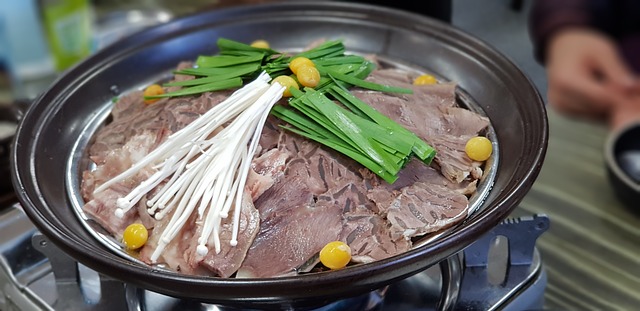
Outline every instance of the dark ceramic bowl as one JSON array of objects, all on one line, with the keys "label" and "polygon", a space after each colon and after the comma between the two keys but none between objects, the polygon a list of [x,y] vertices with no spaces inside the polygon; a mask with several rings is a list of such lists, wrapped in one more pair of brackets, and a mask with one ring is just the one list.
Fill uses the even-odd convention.
[{"label": "dark ceramic bowl", "polygon": [[639,205],[640,199],[640,121],[637,121],[611,133],[606,141],[604,155],[608,173],[614,192],[625,205],[640,213]]}]

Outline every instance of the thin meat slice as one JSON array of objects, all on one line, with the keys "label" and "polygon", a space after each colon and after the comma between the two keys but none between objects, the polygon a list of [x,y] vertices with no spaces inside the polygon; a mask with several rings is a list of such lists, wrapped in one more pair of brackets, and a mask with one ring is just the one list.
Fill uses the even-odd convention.
[{"label": "thin meat slice", "polygon": [[151,260],[152,255],[158,245],[160,237],[165,229],[168,225],[173,214],[173,211],[156,223],[154,228],[149,231],[149,238],[147,242],[141,249],[138,256],[140,260],[150,265],[156,265],[165,266],[172,270],[187,274],[192,274],[209,275],[212,273],[196,269],[190,264],[189,254],[189,249],[193,240],[197,239],[196,234],[196,222],[197,214],[192,214],[176,236],[165,248],[159,258],[155,262]]},{"label": "thin meat slice", "polygon": [[279,126],[283,124],[280,120],[273,116],[269,115],[262,130],[261,135],[259,142],[260,149],[256,156],[260,156],[264,152],[268,151],[277,147],[282,135],[285,134]]},{"label": "thin meat slice", "polygon": [[[143,131],[140,133],[128,138],[125,143],[117,147],[111,148],[100,156],[99,161],[95,158],[96,168],[92,171],[87,171],[83,172],[84,178],[81,190],[82,194],[85,199],[91,199],[95,188],[105,182],[121,173],[145,157],[149,152],[155,148],[166,138],[167,134],[165,131]],[[141,180],[132,180],[129,184],[133,186]]]},{"label": "thin meat slice", "polygon": [[345,158],[340,161],[326,150],[309,141],[288,134],[280,140],[276,150],[296,155],[287,162],[284,176],[268,189],[254,203],[259,210],[262,222],[259,233],[247,254],[247,258],[238,273],[238,277],[270,277],[287,275],[317,254],[327,243],[336,240],[343,227],[343,213],[347,210],[367,209],[367,205],[375,207],[366,197],[366,189],[355,184],[363,184],[362,178],[343,163],[350,163]]},{"label": "thin meat slice", "polygon": [[233,226],[232,219],[233,215],[222,221],[220,232],[220,253],[215,252],[213,236],[209,239],[207,245],[210,251],[204,256],[197,255],[196,249],[202,229],[203,220],[199,220],[196,212],[191,215],[174,239],[170,241],[155,262],[151,258],[158,245],[160,237],[173,216],[173,211],[155,223],[155,228],[149,228],[151,232],[150,237],[139,253],[139,259],[148,264],[167,266],[173,270],[188,274],[224,277],[229,277],[237,271],[246,256],[247,251],[258,231],[260,222],[258,212],[255,208],[248,192],[245,192],[242,203],[239,229],[237,238],[238,242],[237,247],[230,244]]},{"label": "thin meat slice", "polygon": [[[408,73],[393,69],[374,71],[367,79],[374,82],[413,89],[413,94],[395,94],[375,92],[364,90],[354,90],[353,94],[379,111],[400,124],[417,135],[435,148],[438,152],[434,160],[442,170],[445,177],[454,182],[460,183],[470,176],[475,169],[473,161],[464,153],[464,146],[458,142],[462,139],[466,139],[476,135],[488,127],[489,123],[488,118],[457,106],[455,93],[456,83],[441,83],[432,85],[418,86],[411,84],[412,78]],[[473,176],[478,176],[477,170]]]},{"label": "thin meat slice", "polygon": [[[126,212],[123,217],[116,217],[115,212],[117,199],[124,197],[143,181],[151,176],[156,171],[151,168],[146,168],[135,175],[111,186],[107,189],[98,193],[94,194],[95,187],[118,175],[140,160],[154,148],[158,145],[162,133],[148,131],[133,137],[122,147],[111,150],[104,155],[103,162],[93,171],[83,171],[82,194],[86,201],[83,210],[104,228],[117,237],[121,237],[124,230],[128,225],[139,220],[138,208],[133,208]],[[142,204],[147,200],[143,200],[138,204]]]},{"label": "thin meat slice", "polygon": [[261,195],[254,203],[256,207],[259,211],[261,220],[266,220],[272,217],[278,217],[281,211],[311,204],[314,199],[314,195],[309,189],[304,179],[299,175],[286,175]]},{"label": "thin meat slice", "polygon": [[266,190],[270,188],[281,178],[284,173],[285,163],[291,156],[291,153],[274,148],[253,159],[249,173],[247,177],[246,186],[251,195],[252,199],[255,200],[263,194]]},{"label": "thin meat slice", "polygon": [[387,218],[391,226],[391,236],[395,238],[405,237],[407,239],[447,228],[461,221],[467,216],[468,208],[468,201],[467,197],[448,188],[440,185],[418,182],[412,185],[402,188],[401,192],[390,204],[386,209]]},{"label": "thin meat slice", "polygon": [[296,268],[300,266],[317,253],[328,243],[337,239],[339,231],[331,230],[326,228],[341,228],[342,214],[339,208],[334,205],[313,206],[309,205],[294,209],[290,209],[280,217],[267,220],[261,226],[261,230],[248,252],[245,260],[237,274],[237,277],[270,277],[285,276],[295,272]]},{"label": "thin meat slice", "polygon": [[387,258],[409,250],[411,246],[411,242],[403,238],[393,238],[388,224],[385,219],[376,213],[364,211],[360,211],[355,213],[348,213],[344,215],[343,227],[339,239],[346,242],[350,246],[352,254],[352,261],[359,263],[368,263]]},{"label": "thin meat slice", "polygon": [[322,195],[323,199],[342,208],[343,213],[377,212],[379,210],[374,203],[367,196],[367,190],[359,180],[354,180],[339,188],[332,189],[333,193],[329,193]]},{"label": "thin meat slice", "polygon": [[100,225],[104,229],[112,235],[118,240],[120,240],[124,231],[128,225],[137,221],[138,219],[138,214],[137,209],[134,208],[130,210],[121,217],[116,217],[112,202],[126,195],[130,188],[126,187],[113,187],[102,192],[94,199],[86,203],[84,207],[84,211],[89,217]]},{"label": "thin meat slice", "polygon": [[462,136],[445,135],[435,136],[430,139],[430,143],[438,152],[437,158],[441,160],[436,162],[440,169],[442,174],[448,179],[459,184],[469,177],[472,176],[478,178],[482,177],[477,172],[473,173],[477,168],[476,162],[472,160],[466,155],[465,148],[466,143],[472,136],[466,135]]},{"label": "thin meat slice", "polygon": [[489,124],[489,120],[487,118],[467,109],[458,107],[448,107],[445,111],[443,118],[444,129],[445,129],[447,135],[456,136],[465,136],[474,135],[481,132],[486,129]]},{"label": "thin meat slice", "polygon": [[393,184],[389,184],[380,180],[378,176],[370,172],[366,174],[367,183],[372,185],[367,192],[367,198],[374,202],[380,211],[385,213],[390,204],[400,193],[401,189],[419,182],[432,184],[446,187],[455,193],[467,196],[476,191],[477,180],[469,180],[459,183],[453,182],[443,176],[442,173],[431,166],[428,166],[416,159],[411,159],[404,169],[399,172],[398,179]]},{"label": "thin meat slice", "polygon": [[95,143],[89,148],[89,155],[94,162],[101,163],[106,153],[125,144],[130,138],[145,132],[158,132],[165,131],[170,134],[180,130],[203,114],[211,108],[227,98],[230,93],[224,92],[205,93],[195,98],[186,98],[180,97],[161,100],[150,105],[144,103],[142,92],[133,92],[121,97],[112,109],[111,122],[97,132],[95,136]]},{"label": "thin meat slice", "polygon": [[[222,220],[221,230],[219,235],[220,239],[220,253],[215,253],[213,235],[208,241],[209,252],[204,256],[198,255],[195,250],[198,244],[195,238],[191,240],[191,244],[187,251],[187,256],[192,269],[197,270],[204,268],[210,271],[212,275],[226,278],[231,276],[238,270],[245,258],[248,250],[257,234],[259,230],[260,223],[259,214],[255,207],[248,191],[245,190],[242,202],[238,234],[237,238],[238,242],[236,246],[230,245],[233,229],[232,214],[228,218]],[[199,236],[202,229],[200,225],[195,236]]]}]

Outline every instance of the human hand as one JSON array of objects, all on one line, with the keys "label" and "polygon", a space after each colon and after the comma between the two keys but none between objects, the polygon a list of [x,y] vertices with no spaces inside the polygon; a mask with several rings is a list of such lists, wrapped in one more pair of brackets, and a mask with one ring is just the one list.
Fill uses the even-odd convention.
[{"label": "human hand", "polygon": [[[552,37],[547,48],[548,101],[558,111],[565,114],[603,121],[608,120],[619,123],[627,117],[622,116],[622,111],[632,111],[634,106],[629,104],[631,95],[640,91],[640,84],[621,58],[615,45],[608,37],[595,31],[579,28],[571,28],[561,31]],[[625,103],[623,107],[617,108],[621,103]]]}]

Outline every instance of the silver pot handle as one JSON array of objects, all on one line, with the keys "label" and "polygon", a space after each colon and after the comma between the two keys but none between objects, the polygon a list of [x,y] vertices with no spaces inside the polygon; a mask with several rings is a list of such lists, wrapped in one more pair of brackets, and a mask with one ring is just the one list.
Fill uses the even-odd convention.
[{"label": "silver pot handle", "polygon": [[442,287],[442,291],[440,295],[440,299],[437,304],[436,310],[445,311],[449,311],[454,310],[459,297],[462,278],[462,264],[459,255],[453,255],[439,263],[441,273]]}]

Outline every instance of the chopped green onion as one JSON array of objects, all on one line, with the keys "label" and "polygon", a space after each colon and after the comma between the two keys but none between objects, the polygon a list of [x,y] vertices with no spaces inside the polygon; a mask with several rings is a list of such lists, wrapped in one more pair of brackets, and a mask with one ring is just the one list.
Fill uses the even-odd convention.
[{"label": "chopped green onion", "polygon": [[345,48],[343,44],[340,40],[329,40],[331,41],[326,41],[318,46],[309,50],[300,53],[290,58],[292,59],[296,57],[305,57],[311,59],[319,58],[323,57],[340,56],[345,52]]},{"label": "chopped green onion", "polygon": [[366,61],[363,57],[355,55],[346,55],[342,56],[336,57],[331,57],[321,58],[313,61],[316,65],[325,66],[339,65],[352,64],[357,64],[359,65]]},{"label": "chopped green onion", "polygon": [[381,150],[379,144],[367,139],[367,137],[362,128],[356,125],[350,117],[350,113],[336,105],[329,99],[314,91],[308,91],[310,104],[319,111],[348,137],[352,140],[355,146],[375,162],[379,164],[386,170],[395,174],[400,168],[391,161],[386,153]]},{"label": "chopped green onion", "polygon": [[351,111],[359,111],[378,124],[389,129],[393,132],[398,133],[397,137],[410,137],[413,142],[413,151],[417,157],[427,164],[429,164],[435,156],[436,150],[414,134],[385,115],[379,112],[372,107],[365,103],[342,87],[336,85],[331,88],[332,94],[344,104],[349,107],[354,107]]},{"label": "chopped green onion", "polygon": [[197,66],[203,68],[220,67],[224,67],[236,65],[240,64],[253,63],[261,61],[264,57],[264,53],[254,53],[253,55],[235,56],[224,55],[208,56],[199,56],[196,62]]},{"label": "chopped green onion", "polygon": [[265,52],[270,55],[275,54],[280,54],[276,50],[253,47],[251,45],[232,40],[224,38],[219,38],[217,41],[217,45],[222,54],[229,51],[233,51],[237,52],[237,51],[260,52]]},{"label": "chopped green onion", "polygon": [[175,71],[176,74],[192,75],[198,77],[194,79],[167,83],[163,86],[179,86],[183,89],[159,95],[145,97],[145,99],[193,95],[213,91],[239,87],[243,82],[256,76],[261,70],[274,77],[280,75],[293,75],[288,64],[297,57],[306,57],[312,60],[320,73],[320,81],[314,89],[299,90],[291,88],[292,97],[288,106],[275,106],[271,113],[289,124],[283,128],[325,145],[357,161],[391,184],[397,177],[398,172],[409,160],[413,154],[428,165],[436,154],[434,149],[414,134],[359,99],[348,91],[349,87],[355,86],[376,91],[409,94],[413,92],[409,89],[374,83],[364,80],[375,68],[375,64],[361,56],[345,54],[345,45],[339,40],[327,41],[313,48],[295,55],[289,55],[270,49],[256,48],[246,44],[227,39],[220,38],[217,42],[220,53],[212,56],[199,56],[196,63],[198,68],[187,68]]},{"label": "chopped green onion", "polygon": [[337,79],[355,86],[371,90],[385,92],[411,94],[414,92],[410,89],[383,85],[371,82],[355,77],[355,76],[343,74],[335,71],[331,71],[327,74]]},{"label": "chopped green onion", "polygon": [[391,184],[397,180],[398,176],[390,173],[386,171],[380,166],[376,163],[360,153],[352,149],[336,143],[335,141],[324,139],[318,136],[291,128],[283,127],[286,129],[293,132],[327,146],[347,156],[366,167],[387,182]]},{"label": "chopped green onion", "polygon": [[260,68],[260,62],[253,63],[241,64],[240,65],[224,67],[202,68],[187,68],[180,70],[174,71],[175,74],[179,74],[199,76],[208,76],[228,74],[235,74],[233,73],[248,71],[252,73],[257,72]]},{"label": "chopped green onion", "polygon": [[156,95],[143,97],[146,99],[151,99],[169,97],[181,96],[199,94],[206,92],[210,92],[228,89],[242,86],[242,79],[238,77],[230,79],[209,83],[182,89],[172,92]]},{"label": "chopped green onion", "polygon": [[226,80],[237,77],[241,77],[255,72],[255,66],[236,66],[239,67],[236,71],[215,75],[207,76],[189,80],[179,81],[172,82],[164,84],[163,86],[189,86],[205,84],[219,81]]}]

